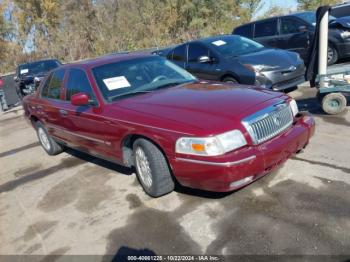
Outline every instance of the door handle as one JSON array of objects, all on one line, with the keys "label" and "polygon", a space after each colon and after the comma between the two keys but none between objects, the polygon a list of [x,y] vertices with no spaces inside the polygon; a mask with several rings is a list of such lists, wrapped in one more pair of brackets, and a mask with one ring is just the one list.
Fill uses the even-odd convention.
[{"label": "door handle", "polygon": [[67,116],[68,114],[68,112],[67,111],[63,109],[59,109],[59,113],[63,116]]}]

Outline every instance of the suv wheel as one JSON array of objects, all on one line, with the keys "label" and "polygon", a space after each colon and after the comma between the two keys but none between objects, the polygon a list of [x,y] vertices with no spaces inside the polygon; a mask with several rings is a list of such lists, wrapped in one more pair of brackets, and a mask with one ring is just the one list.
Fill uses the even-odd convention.
[{"label": "suv wheel", "polygon": [[36,125],[36,129],[38,138],[44,150],[50,155],[56,155],[62,152],[63,151],[63,147],[56,142],[48,133],[45,127],[39,122],[37,122]]},{"label": "suv wheel", "polygon": [[336,63],[338,60],[338,52],[335,47],[331,44],[329,44],[328,49],[328,55],[327,57],[328,61],[328,65],[332,65]]},{"label": "suv wheel", "polygon": [[137,139],[133,145],[133,149],[134,161],[138,178],[143,188],[147,194],[153,197],[158,197],[173,191],[175,186],[168,164],[164,155],[154,144],[149,141],[145,139]]}]

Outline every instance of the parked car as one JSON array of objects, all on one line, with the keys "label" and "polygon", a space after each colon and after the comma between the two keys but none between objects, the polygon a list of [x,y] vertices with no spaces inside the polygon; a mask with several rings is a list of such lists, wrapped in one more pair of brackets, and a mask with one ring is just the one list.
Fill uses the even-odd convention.
[{"label": "parked car", "polygon": [[[233,34],[244,36],[254,40],[268,47],[285,49],[291,51],[298,52],[303,59],[307,61],[311,43],[315,33],[316,17],[316,13],[311,11],[301,12],[285,16],[275,17],[257,21],[237,27],[233,30]],[[350,57],[350,17],[337,18],[330,16],[329,35],[328,62],[329,65],[336,63],[340,59]]]},{"label": "parked car", "polygon": [[52,71],[42,83],[37,93],[24,98],[23,103],[26,117],[37,131],[39,141],[46,152],[51,156],[62,152],[64,146],[72,147],[120,164],[129,167],[135,167],[138,178],[145,191],[154,198],[173,191],[175,180],[185,186],[213,191],[232,191],[249,184],[279,166],[291,156],[306,146],[314,132],[314,119],[307,114],[299,113],[296,102],[283,93],[270,91],[260,88],[196,80],[194,76],[167,60],[159,56],[130,54],[105,57],[73,64],[65,65]]},{"label": "parked car", "polygon": [[158,51],[153,53],[165,56],[170,60],[188,71],[197,77],[203,79],[260,86],[264,88],[276,90],[283,90],[295,87],[305,81],[305,66],[303,60],[295,53],[282,50],[266,48],[260,44],[244,37],[231,35],[223,35],[192,41],[178,46],[170,50]]},{"label": "parked car", "polygon": [[40,82],[51,70],[60,66],[62,63],[55,59],[49,59],[45,60],[36,61],[28,63],[21,64],[17,67],[14,79],[16,83],[16,89],[17,93],[20,98],[32,93],[35,92],[37,86]]}]

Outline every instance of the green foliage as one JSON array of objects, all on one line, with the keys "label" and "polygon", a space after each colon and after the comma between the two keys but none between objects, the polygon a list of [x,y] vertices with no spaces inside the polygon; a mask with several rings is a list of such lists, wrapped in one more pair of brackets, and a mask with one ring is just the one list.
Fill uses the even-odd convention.
[{"label": "green foliage", "polygon": [[344,1],[338,0],[297,0],[298,4],[298,9],[301,10],[316,10],[319,6],[326,5],[334,5],[342,2]]},{"label": "green foliage", "polygon": [[[250,21],[254,14],[262,5],[262,0],[127,0],[12,0],[10,4],[12,32],[14,36],[11,44],[21,50],[31,51],[31,57],[55,57],[64,61],[71,61],[123,50],[132,50],[176,44],[186,40],[218,34],[231,33],[234,27],[244,22]],[[12,60],[7,61],[7,67],[18,61]]]}]

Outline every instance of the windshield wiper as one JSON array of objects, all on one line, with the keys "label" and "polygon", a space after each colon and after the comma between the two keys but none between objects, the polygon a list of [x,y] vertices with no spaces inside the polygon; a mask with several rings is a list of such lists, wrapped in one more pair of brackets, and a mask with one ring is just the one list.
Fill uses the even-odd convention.
[{"label": "windshield wiper", "polygon": [[197,80],[188,80],[190,81],[177,82],[173,82],[167,83],[151,89],[147,89],[151,91],[160,89],[165,88],[166,88],[170,87],[184,84],[194,82]]},{"label": "windshield wiper", "polygon": [[140,94],[150,93],[152,91],[148,90],[135,90],[135,91],[127,93],[116,95],[108,98],[109,103],[110,102],[113,101],[118,98],[124,97],[131,96],[135,95]]}]

